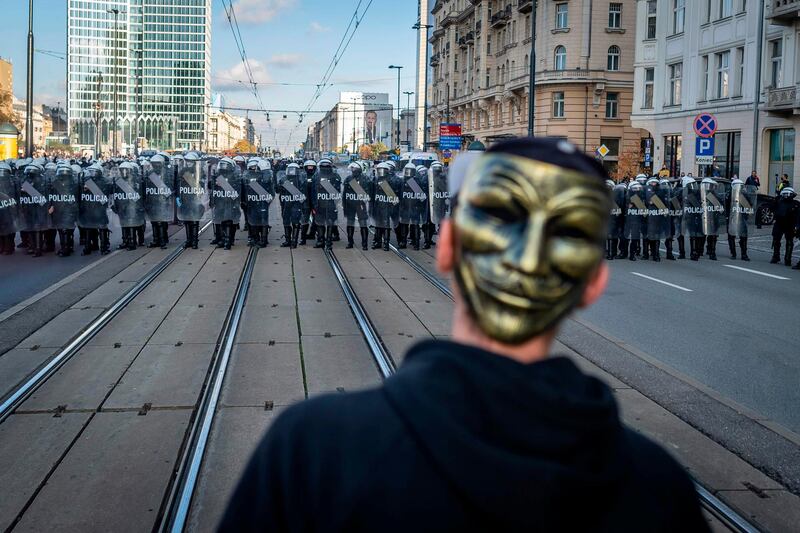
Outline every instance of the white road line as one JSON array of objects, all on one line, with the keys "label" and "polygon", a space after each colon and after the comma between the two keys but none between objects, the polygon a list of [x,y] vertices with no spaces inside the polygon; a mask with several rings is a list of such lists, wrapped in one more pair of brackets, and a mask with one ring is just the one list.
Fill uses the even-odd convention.
[{"label": "white road line", "polygon": [[653,281],[685,292],[693,292],[693,290],[674,284],[652,277],[636,272],[631,272],[631,274]]},{"label": "white road line", "polygon": [[722,266],[734,269],[755,274],[775,279],[782,280],[790,280],[791,278],[784,277],[763,272],[733,265],[726,264]]}]

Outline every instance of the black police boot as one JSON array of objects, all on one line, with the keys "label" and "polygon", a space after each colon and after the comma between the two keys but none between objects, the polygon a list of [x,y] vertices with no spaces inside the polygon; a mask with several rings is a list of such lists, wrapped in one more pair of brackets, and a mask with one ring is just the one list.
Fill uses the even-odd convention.
[{"label": "black police boot", "polygon": [[412,248],[416,251],[420,250],[420,226],[415,224],[411,226],[411,236]]},{"label": "black police boot", "polygon": [[631,261],[636,261],[636,255],[638,254],[638,250],[640,243],[639,239],[630,239],[630,248],[628,258]]},{"label": "black police boot", "polygon": [[625,259],[628,257],[629,243],[628,239],[620,239],[619,246],[619,252],[616,257],[618,259]]},{"label": "black police boot", "polygon": [[325,250],[332,250],[332,245],[334,238],[334,232],[335,226],[327,226],[326,229]]},{"label": "black police boot", "polygon": [[94,229],[87,229],[84,238],[83,248],[81,252],[82,256],[90,255],[92,251],[92,247],[91,245],[92,241],[96,236],[98,230]]},{"label": "black police boot", "polygon": [[771,264],[776,264],[780,262],[780,258],[781,244],[780,237],[773,237],[772,247],[773,249],[773,253],[772,257],[770,261]]},{"label": "black police boot", "polygon": [[299,245],[306,245],[308,236],[309,226],[308,224],[303,224],[301,227],[301,233],[299,239]]},{"label": "black police boot", "polygon": [[30,252],[33,257],[42,257],[42,248],[44,236],[41,232],[29,232],[29,244],[31,245]]},{"label": "black police boot", "polygon": [[372,248],[373,250],[382,248],[382,244],[383,228],[375,228],[372,244]]},{"label": "black police boot", "polygon": [[102,255],[108,255],[110,252],[110,230],[106,229],[100,229],[99,232],[99,250]]},{"label": "black police boot", "polygon": [[390,249],[391,230],[387,228],[380,231],[384,232],[383,233],[382,244],[382,249],[385,251],[389,251]]},{"label": "black police boot", "polygon": [[47,230],[41,233],[44,241],[41,246],[43,252],[55,252],[56,248],[56,242],[57,230],[53,229]]},{"label": "black police boot", "polygon": [[284,225],[284,240],[280,245],[280,247],[285,247],[283,248],[289,247],[291,246],[292,234],[292,230],[291,226],[287,225]]},{"label": "black police boot", "polygon": [[220,239],[219,226],[218,224],[214,224],[214,237],[211,241],[210,244],[215,246],[219,243]]},{"label": "black police boot", "polygon": [[292,235],[291,248],[297,248],[298,244],[298,241],[301,230],[301,226],[299,225],[295,225],[293,226]]},{"label": "black police boot", "polygon": [[335,241],[340,241],[340,237],[339,230],[338,226],[333,226],[332,229],[332,240]]},{"label": "black police boot", "polygon": [[364,251],[368,250],[368,241],[369,231],[367,227],[360,227],[361,241],[362,250],[364,250]]},{"label": "black police boot", "polygon": [[613,258],[612,251],[612,245],[613,239],[606,239],[606,252],[605,259],[608,260],[612,260]]},{"label": "black police boot", "polygon": [[354,233],[355,227],[353,226],[347,226],[346,230],[347,234],[347,244],[345,248],[350,249],[354,248]]},{"label": "black police boot", "polygon": [[407,248],[407,236],[408,224],[399,224],[396,229],[395,232],[398,244],[398,249],[403,249]]},{"label": "black police boot", "polygon": [[20,232],[20,236],[21,240],[17,247],[18,248],[20,249],[29,247],[29,232]]},{"label": "black police boot", "polygon": [[423,229],[424,233],[424,240],[423,249],[430,249],[433,245],[433,235],[434,229],[433,224],[429,224],[431,223],[425,225]]},{"label": "black police boot", "polygon": [[234,244],[235,242],[236,229],[237,229],[236,225],[232,222],[228,222],[228,238],[225,249],[229,251]]},{"label": "black police boot", "polygon": [[79,227],[79,246],[83,246],[86,244],[86,240],[87,230],[84,228]]},{"label": "black police boot", "polygon": [[[193,246],[192,222],[188,221],[184,225],[185,233],[186,235],[186,239],[183,246],[185,250]],[[215,229],[216,231],[216,226]]]},{"label": "black police boot", "polygon": [[199,245],[199,239],[200,225],[199,221],[195,221],[191,223],[192,225],[192,239],[191,248],[197,250]]},{"label": "black police boot", "polygon": [[121,241],[119,245],[118,244],[118,249],[126,249],[128,246],[128,228],[122,227],[121,230]]},{"label": "black police boot", "polygon": [[66,252],[66,256],[71,256],[74,252],[74,229],[69,229],[65,231],[67,245]]},{"label": "black police boot", "polygon": [[707,241],[708,255],[710,260],[717,261],[716,250],[718,236],[708,236]]},{"label": "black police boot", "polygon": [[792,253],[794,246],[793,239],[791,236],[786,243],[786,248],[784,256],[784,262],[785,266],[791,266]]},{"label": "black police boot", "polygon": [[325,226],[316,225],[316,240],[314,248],[318,249],[322,249],[325,244]]},{"label": "black police boot", "polygon": [[798,260],[797,264],[792,267],[793,270],[800,270],[800,260]]},{"label": "black police boot", "polygon": [[64,230],[58,229],[57,233],[59,241],[59,248],[56,255],[63,258],[66,254],[66,236]]},{"label": "black police boot", "polygon": [[259,246],[260,248],[264,248],[268,246],[268,235],[269,227],[267,226],[262,226],[259,235]]},{"label": "black police boot", "polygon": [[133,227],[128,228],[128,243],[127,250],[132,251],[137,250],[137,240],[136,229],[137,228]]},{"label": "black police boot", "polygon": [[651,253],[651,257],[652,261],[657,262],[661,262],[659,246],[660,242],[659,240],[650,240]]},{"label": "black police boot", "polygon": [[639,249],[642,259],[647,260],[651,257],[649,257],[649,252],[650,250],[648,244],[648,240],[646,239],[642,239],[642,243],[640,248]]},{"label": "black police boot", "polygon": [[160,235],[159,240],[160,249],[166,249],[168,244],[168,225],[165,221],[158,224],[158,230]]},{"label": "black police boot", "polygon": [[674,261],[675,260],[675,256],[673,254],[673,240],[671,239],[666,239],[665,241],[666,255],[666,259]]},{"label": "black police boot", "polygon": [[138,245],[141,246],[145,246],[145,239],[144,235],[145,235],[146,224],[142,224],[142,225],[135,228],[135,233],[138,241]]},{"label": "black police boot", "polygon": [[732,259],[736,259],[737,258],[736,247],[735,237],[734,236],[728,235],[728,242],[730,254],[730,258]]},{"label": "black police boot", "polygon": [[151,222],[152,238],[152,242],[146,247],[151,248],[156,248],[160,246],[159,239],[160,241],[160,231],[158,222]]},{"label": "black police boot", "polygon": [[750,259],[747,253],[747,237],[740,237],[739,239],[739,243],[741,254],[741,259],[744,261],[750,261]]},{"label": "black police boot", "polygon": [[677,237],[679,252],[678,259],[685,259],[686,257],[685,244],[685,239],[683,235]]}]

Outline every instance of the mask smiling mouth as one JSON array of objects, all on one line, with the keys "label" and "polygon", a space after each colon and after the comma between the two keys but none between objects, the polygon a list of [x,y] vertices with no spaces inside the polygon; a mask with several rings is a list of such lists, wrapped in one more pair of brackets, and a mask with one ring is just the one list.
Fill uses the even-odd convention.
[{"label": "mask smiling mouth", "polygon": [[473,258],[473,265],[472,269],[475,277],[474,281],[477,289],[502,304],[529,311],[548,309],[567,296],[573,285],[552,275],[548,276],[541,276],[523,275],[507,268],[497,266],[493,258]]}]

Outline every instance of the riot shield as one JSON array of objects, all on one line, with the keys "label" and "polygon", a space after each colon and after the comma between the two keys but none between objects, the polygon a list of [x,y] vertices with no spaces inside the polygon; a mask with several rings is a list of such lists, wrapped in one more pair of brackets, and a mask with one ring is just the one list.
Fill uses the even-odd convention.
[{"label": "riot shield", "polygon": [[18,215],[18,194],[16,185],[10,165],[4,162],[0,162],[0,236],[12,234],[17,232],[19,228],[17,219]]},{"label": "riot shield", "polygon": [[114,183],[113,208],[119,219],[120,227],[137,227],[145,224],[144,209],[144,200],[142,196],[143,184],[137,167],[129,162],[124,162],[111,173]]},{"label": "riot shield", "polygon": [[702,200],[700,183],[693,181],[683,186],[683,220],[682,225],[683,235],[691,237],[704,237],[703,228],[704,209]]},{"label": "riot shield", "polygon": [[417,175],[417,170],[415,166],[409,163],[404,167],[400,178],[402,185],[399,207],[399,220],[400,224],[418,224],[418,204],[422,191]]},{"label": "riot shield", "polygon": [[146,216],[152,222],[171,222],[174,217],[174,206],[175,202],[174,185],[168,162],[164,156],[157,154],[151,158],[150,163],[143,168],[146,178],[144,186],[144,199]]},{"label": "riot shield", "polygon": [[646,197],[647,214],[646,219],[646,238],[650,240],[661,240],[667,238],[670,232],[670,219],[669,215],[670,191],[668,185],[662,186],[659,182],[655,181],[648,184],[645,191]]},{"label": "riot shield", "polygon": [[392,229],[396,227],[398,223],[399,207],[403,188],[401,179],[397,178],[391,168],[387,166],[379,165],[376,171],[376,177],[374,185],[374,189],[372,209],[372,225],[377,228],[384,229]]},{"label": "riot shield", "polygon": [[371,198],[369,191],[372,189],[372,179],[367,175],[360,166],[357,168],[351,167],[349,176],[346,178],[344,186],[343,203],[344,214],[348,226],[355,226],[357,220],[360,227],[367,227],[369,223],[369,217]]},{"label": "riot shield", "polygon": [[620,184],[615,186],[611,191],[612,203],[607,238],[612,239],[619,239],[624,237],[626,202],[626,195],[627,191],[625,185]]},{"label": "riot shield", "polygon": [[108,177],[104,175],[102,167],[97,163],[85,169],[81,181],[78,215],[78,225],[83,228],[98,229],[106,229],[109,223],[108,208],[113,186]]},{"label": "riot shield", "polygon": [[282,171],[278,172],[278,197],[280,202],[283,225],[288,226],[295,224],[301,224],[303,221],[303,206],[308,200],[306,194],[300,189],[305,187],[305,177],[300,175],[299,168],[295,165],[289,165],[286,171]]},{"label": "riot shield", "polygon": [[208,204],[208,196],[206,188],[207,181],[204,162],[195,154],[191,153],[184,158],[179,158],[176,164],[178,171],[177,200],[178,214],[178,219],[182,221],[198,222],[202,220]]},{"label": "riot shield", "polygon": [[335,169],[331,167],[327,169],[323,167],[318,170],[314,180],[314,198],[315,220],[316,224],[329,226],[336,225],[338,220],[338,209],[341,202],[341,179]]},{"label": "riot shield", "polygon": [[438,225],[441,221],[449,216],[450,210],[450,197],[449,186],[446,173],[444,167],[439,163],[432,164],[428,174],[428,192],[430,215],[431,222]]},{"label": "riot shield", "polygon": [[630,185],[626,192],[625,232],[625,238],[632,240],[643,238],[646,234],[646,222],[647,208],[644,188],[637,182]]},{"label": "riot shield", "polygon": [[54,176],[50,182],[49,199],[51,206],[51,227],[57,229],[63,229],[70,230],[74,228],[77,222],[78,212],[79,185],[77,177],[70,166],[64,165],[59,165]]},{"label": "riot shield", "polygon": [[727,218],[725,207],[725,194],[724,189],[720,184],[713,180],[706,178],[701,183],[701,204],[703,208],[702,219],[702,225],[703,235],[709,236],[714,235],[718,235],[725,231]]},{"label": "riot shield", "polygon": [[753,185],[746,185],[739,180],[735,180],[732,185],[730,196],[730,206],[728,224],[728,234],[735,237],[747,237],[751,227],[755,224],[758,192],[758,188]]},{"label": "riot shield", "polygon": [[265,226],[269,225],[269,208],[275,194],[273,187],[272,174],[272,170],[267,168],[263,169],[257,167],[254,169],[248,169],[244,176],[244,197],[246,213],[246,217],[250,225],[255,226]]},{"label": "riot shield", "polygon": [[241,181],[236,164],[231,160],[227,158],[223,158],[218,164],[216,173],[211,188],[211,204],[213,221],[216,225],[227,221],[231,221],[235,224],[239,223],[241,217],[240,204]]},{"label": "riot shield", "polygon": [[32,163],[26,167],[20,183],[19,192],[19,230],[24,231],[41,231],[49,229],[48,200],[47,180],[42,166]]},{"label": "riot shield", "polygon": [[675,237],[683,235],[683,191],[679,182],[670,191],[670,202],[668,206],[669,210],[670,224],[670,232],[668,237]]}]

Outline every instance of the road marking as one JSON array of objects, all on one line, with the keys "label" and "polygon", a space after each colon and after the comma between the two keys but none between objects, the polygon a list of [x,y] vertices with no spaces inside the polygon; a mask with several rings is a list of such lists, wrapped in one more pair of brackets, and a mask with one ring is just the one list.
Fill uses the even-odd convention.
[{"label": "road marking", "polygon": [[722,266],[734,269],[755,274],[775,279],[784,280],[790,280],[791,278],[784,277],[763,272],[733,265],[726,264]]},{"label": "road marking", "polygon": [[636,272],[631,272],[631,274],[653,281],[685,292],[693,292],[693,290],[674,284],[652,277]]}]

